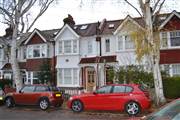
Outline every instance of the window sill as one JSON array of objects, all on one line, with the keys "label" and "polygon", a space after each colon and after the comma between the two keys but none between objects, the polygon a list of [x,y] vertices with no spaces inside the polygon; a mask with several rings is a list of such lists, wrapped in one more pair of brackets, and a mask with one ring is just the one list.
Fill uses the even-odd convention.
[{"label": "window sill", "polygon": [[116,51],[116,53],[127,52],[135,52],[135,49],[129,49],[127,50],[120,50]]}]

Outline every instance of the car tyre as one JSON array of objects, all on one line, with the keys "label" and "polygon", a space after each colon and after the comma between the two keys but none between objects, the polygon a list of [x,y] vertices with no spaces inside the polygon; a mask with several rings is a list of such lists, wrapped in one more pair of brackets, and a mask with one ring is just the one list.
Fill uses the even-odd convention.
[{"label": "car tyre", "polygon": [[14,101],[12,97],[7,97],[5,100],[6,107],[10,108],[14,106]]},{"label": "car tyre", "polygon": [[50,104],[48,98],[41,98],[39,101],[39,106],[41,110],[47,110],[49,108]]},{"label": "car tyre", "polygon": [[79,100],[74,100],[71,105],[71,109],[75,112],[81,112],[83,109],[83,103]]},{"label": "car tyre", "polygon": [[125,107],[126,114],[127,112],[128,114],[128,115],[132,116],[136,116],[139,112],[140,114],[140,106],[137,102],[131,101],[132,102],[128,102]]}]

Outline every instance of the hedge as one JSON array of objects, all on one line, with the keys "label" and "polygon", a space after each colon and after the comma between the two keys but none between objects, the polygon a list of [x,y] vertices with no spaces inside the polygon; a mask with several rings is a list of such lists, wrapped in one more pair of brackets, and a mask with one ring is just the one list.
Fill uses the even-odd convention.
[{"label": "hedge", "polygon": [[7,85],[11,86],[12,85],[12,81],[11,80],[7,80],[1,79],[0,82],[0,86],[3,90],[4,88],[4,86]]},{"label": "hedge", "polygon": [[173,99],[171,98],[175,99],[173,98],[179,98],[180,96],[180,77],[167,77],[169,78],[164,78],[163,81],[164,93],[166,98],[168,98]]}]

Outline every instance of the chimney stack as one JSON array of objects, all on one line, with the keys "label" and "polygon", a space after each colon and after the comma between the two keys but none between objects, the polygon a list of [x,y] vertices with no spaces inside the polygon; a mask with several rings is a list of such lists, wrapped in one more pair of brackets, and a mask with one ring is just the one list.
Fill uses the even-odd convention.
[{"label": "chimney stack", "polygon": [[72,16],[69,14],[68,13],[68,17],[63,19],[64,25],[67,24],[72,27],[75,25],[75,21],[74,21]]}]

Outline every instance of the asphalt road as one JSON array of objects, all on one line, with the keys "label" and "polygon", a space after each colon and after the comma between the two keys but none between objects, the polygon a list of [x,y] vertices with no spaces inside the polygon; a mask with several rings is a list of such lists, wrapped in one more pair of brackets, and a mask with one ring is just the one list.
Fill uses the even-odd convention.
[{"label": "asphalt road", "polygon": [[0,106],[0,120],[126,120],[130,118],[126,114],[117,112],[109,112],[105,111],[101,112],[97,111],[87,111],[79,113],[75,113],[68,109],[60,108],[51,108],[47,111],[43,111],[41,110],[37,107],[21,106],[15,107],[10,109],[5,107],[6,106]]}]

